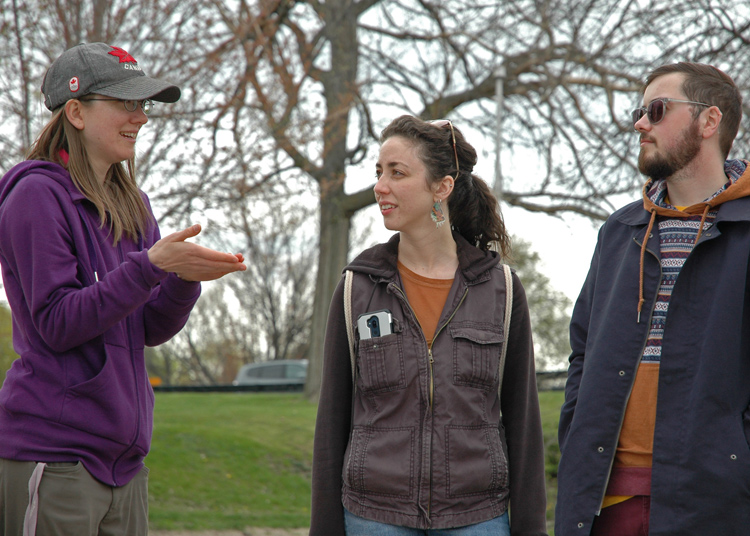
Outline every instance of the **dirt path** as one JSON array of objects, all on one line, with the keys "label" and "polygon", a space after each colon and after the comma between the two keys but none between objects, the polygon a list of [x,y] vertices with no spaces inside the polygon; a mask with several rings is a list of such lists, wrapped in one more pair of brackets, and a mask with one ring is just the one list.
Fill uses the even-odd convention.
[{"label": "dirt path", "polygon": [[307,536],[309,529],[305,528],[293,529],[253,528],[248,527],[241,531],[236,530],[234,531],[149,531],[150,536]]}]

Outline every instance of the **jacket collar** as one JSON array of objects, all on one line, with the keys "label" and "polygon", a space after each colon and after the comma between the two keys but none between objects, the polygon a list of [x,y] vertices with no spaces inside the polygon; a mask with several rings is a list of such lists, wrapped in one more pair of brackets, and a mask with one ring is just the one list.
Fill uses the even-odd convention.
[{"label": "jacket collar", "polygon": [[[396,233],[385,243],[374,246],[364,251],[353,260],[345,269],[367,274],[375,278],[390,280],[397,275],[398,246],[400,239],[400,234]],[[453,237],[456,243],[459,266],[459,270],[468,284],[474,284],[489,278],[489,270],[499,262],[498,252],[481,250],[473,246],[460,235],[454,232]]]}]

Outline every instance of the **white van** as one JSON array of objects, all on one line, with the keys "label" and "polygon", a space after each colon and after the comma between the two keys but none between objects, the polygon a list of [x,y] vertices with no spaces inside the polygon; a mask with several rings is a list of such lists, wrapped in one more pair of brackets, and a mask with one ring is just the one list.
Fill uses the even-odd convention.
[{"label": "white van", "polygon": [[256,386],[261,390],[303,390],[307,376],[308,360],[275,360],[242,365],[232,385],[241,385]]}]

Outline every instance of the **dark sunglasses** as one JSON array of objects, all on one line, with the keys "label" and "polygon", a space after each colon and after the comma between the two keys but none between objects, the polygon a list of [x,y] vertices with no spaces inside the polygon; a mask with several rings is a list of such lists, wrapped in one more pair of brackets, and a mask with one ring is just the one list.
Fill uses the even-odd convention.
[{"label": "dark sunglasses", "polygon": [[450,129],[452,139],[454,156],[455,156],[457,174],[455,180],[457,180],[460,171],[458,158],[456,146],[456,141],[455,134],[451,120],[442,119],[444,120],[439,120],[429,121],[429,123],[438,128],[442,128],[447,125],[451,128]]},{"label": "dark sunglasses", "polygon": [[645,115],[647,115],[649,122],[653,125],[657,124],[662,121],[666,113],[668,102],[683,103],[709,107],[713,106],[708,104],[694,101],[685,100],[670,98],[662,98],[651,101],[647,107],[642,107],[634,109],[631,113],[634,129],[636,123]]}]

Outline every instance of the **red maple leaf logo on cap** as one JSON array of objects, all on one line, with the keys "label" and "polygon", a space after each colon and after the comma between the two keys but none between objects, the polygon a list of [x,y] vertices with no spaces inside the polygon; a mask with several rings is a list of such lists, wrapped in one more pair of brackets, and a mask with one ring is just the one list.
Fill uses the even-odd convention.
[{"label": "red maple leaf logo on cap", "polygon": [[119,58],[119,63],[128,63],[126,62],[138,63],[128,52],[121,48],[112,46],[112,50],[108,54],[115,56]]}]

